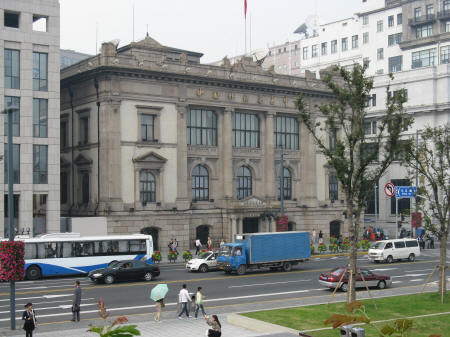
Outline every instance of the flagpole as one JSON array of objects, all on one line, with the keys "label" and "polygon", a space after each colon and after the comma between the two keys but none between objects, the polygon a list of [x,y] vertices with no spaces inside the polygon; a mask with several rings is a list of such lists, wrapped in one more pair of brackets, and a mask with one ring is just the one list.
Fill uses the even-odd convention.
[{"label": "flagpole", "polygon": [[249,51],[251,54],[252,50],[252,30],[251,15],[251,11],[249,14]]},{"label": "flagpole", "polygon": [[245,53],[244,53],[246,56],[247,52],[247,30],[246,19],[246,15],[245,17]]}]

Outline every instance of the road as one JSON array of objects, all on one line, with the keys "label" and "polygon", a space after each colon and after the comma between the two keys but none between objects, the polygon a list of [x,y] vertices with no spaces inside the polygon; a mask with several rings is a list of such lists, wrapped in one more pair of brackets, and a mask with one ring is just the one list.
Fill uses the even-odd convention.
[{"label": "road", "polygon": [[[40,325],[56,325],[71,320],[71,299],[74,280],[79,279],[83,290],[82,311],[82,320],[98,318],[96,307],[99,298],[103,298],[111,315],[142,316],[142,319],[148,319],[143,314],[155,312],[153,303],[149,298],[150,289],[157,283],[168,283],[169,291],[166,300],[166,310],[175,310],[178,292],[182,284],[186,283],[190,292],[194,292],[198,286],[202,286],[206,296],[205,307],[243,306],[247,304],[275,300],[308,297],[327,294],[332,292],[320,286],[317,280],[320,273],[346,264],[348,257],[333,257],[331,258],[315,258],[299,265],[290,272],[279,272],[259,271],[249,273],[243,276],[227,275],[220,271],[205,273],[189,273],[181,265],[161,266],[161,276],[151,282],[131,282],[108,285],[91,283],[86,277],[71,277],[19,282],[16,287],[17,309],[17,316],[19,320],[25,303],[32,301],[38,314]],[[365,256],[358,256],[359,267],[368,267],[375,272],[391,275],[393,282],[393,288],[399,288],[422,284],[438,262],[438,249],[427,251],[413,263],[401,262],[390,264],[374,264],[369,262]],[[0,284],[0,329],[9,327],[9,284]],[[436,274],[431,281],[437,281]]]}]

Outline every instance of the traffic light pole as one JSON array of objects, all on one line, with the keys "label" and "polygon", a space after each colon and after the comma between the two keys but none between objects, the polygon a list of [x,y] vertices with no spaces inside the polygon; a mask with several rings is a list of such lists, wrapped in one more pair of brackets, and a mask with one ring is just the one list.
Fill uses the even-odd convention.
[{"label": "traffic light pole", "polygon": [[396,208],[395,223],[395,231],[396,235],[395,237],[397,240],[398,236],[398,199],[396,195],[395,197]]},{"label": "traffic light pole", "polygon": [[280,201],[281,211],[280,209],[281,217],[285,216],[284,215],[284,155],[283,148],[281,149],[280,166]]}]

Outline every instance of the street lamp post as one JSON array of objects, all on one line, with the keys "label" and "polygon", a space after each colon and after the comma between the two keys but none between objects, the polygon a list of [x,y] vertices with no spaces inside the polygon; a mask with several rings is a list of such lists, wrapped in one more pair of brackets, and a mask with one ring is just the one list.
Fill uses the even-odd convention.
[{"label": "street lamp post", "polygon": [[280,166],[280,198],[281,210],[280,208],[281,217],[285,216],[284,215],[284,155],[283,148],[281,149]]},{"label": "street lamp post", "polygon": [[[8,206],[9,228],[9,240],[14,241],[15,232],[14,227],[14,197],[13,186],[14,182],[13,149],[13,116],[14,112],[19,109],[16,107],[9,107],[2,112],[7,115],[8,121],[8,160],[7,164],[8,166]],[[11,329],[14,330],[16,329],[15,309],[15,281],[10,280],[10,321]]]}]

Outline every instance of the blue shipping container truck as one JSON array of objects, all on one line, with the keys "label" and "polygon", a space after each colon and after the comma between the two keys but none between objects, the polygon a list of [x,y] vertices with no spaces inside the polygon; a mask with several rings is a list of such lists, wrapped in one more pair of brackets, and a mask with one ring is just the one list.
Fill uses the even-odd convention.
[{"label": "blue shipping container truck", "polygon": [[293,265],[297,264],[310,258],[310,239],[309,232],[294,232],[285,232],[259,233],[236,235],[234,243],[226,243],[221,246],[218,258],[218,266],[227,273],[235,271],[240,275],[245,274],[248,269],[270,268],[271,270],[281,269],[285,271],[290,271]]}]

